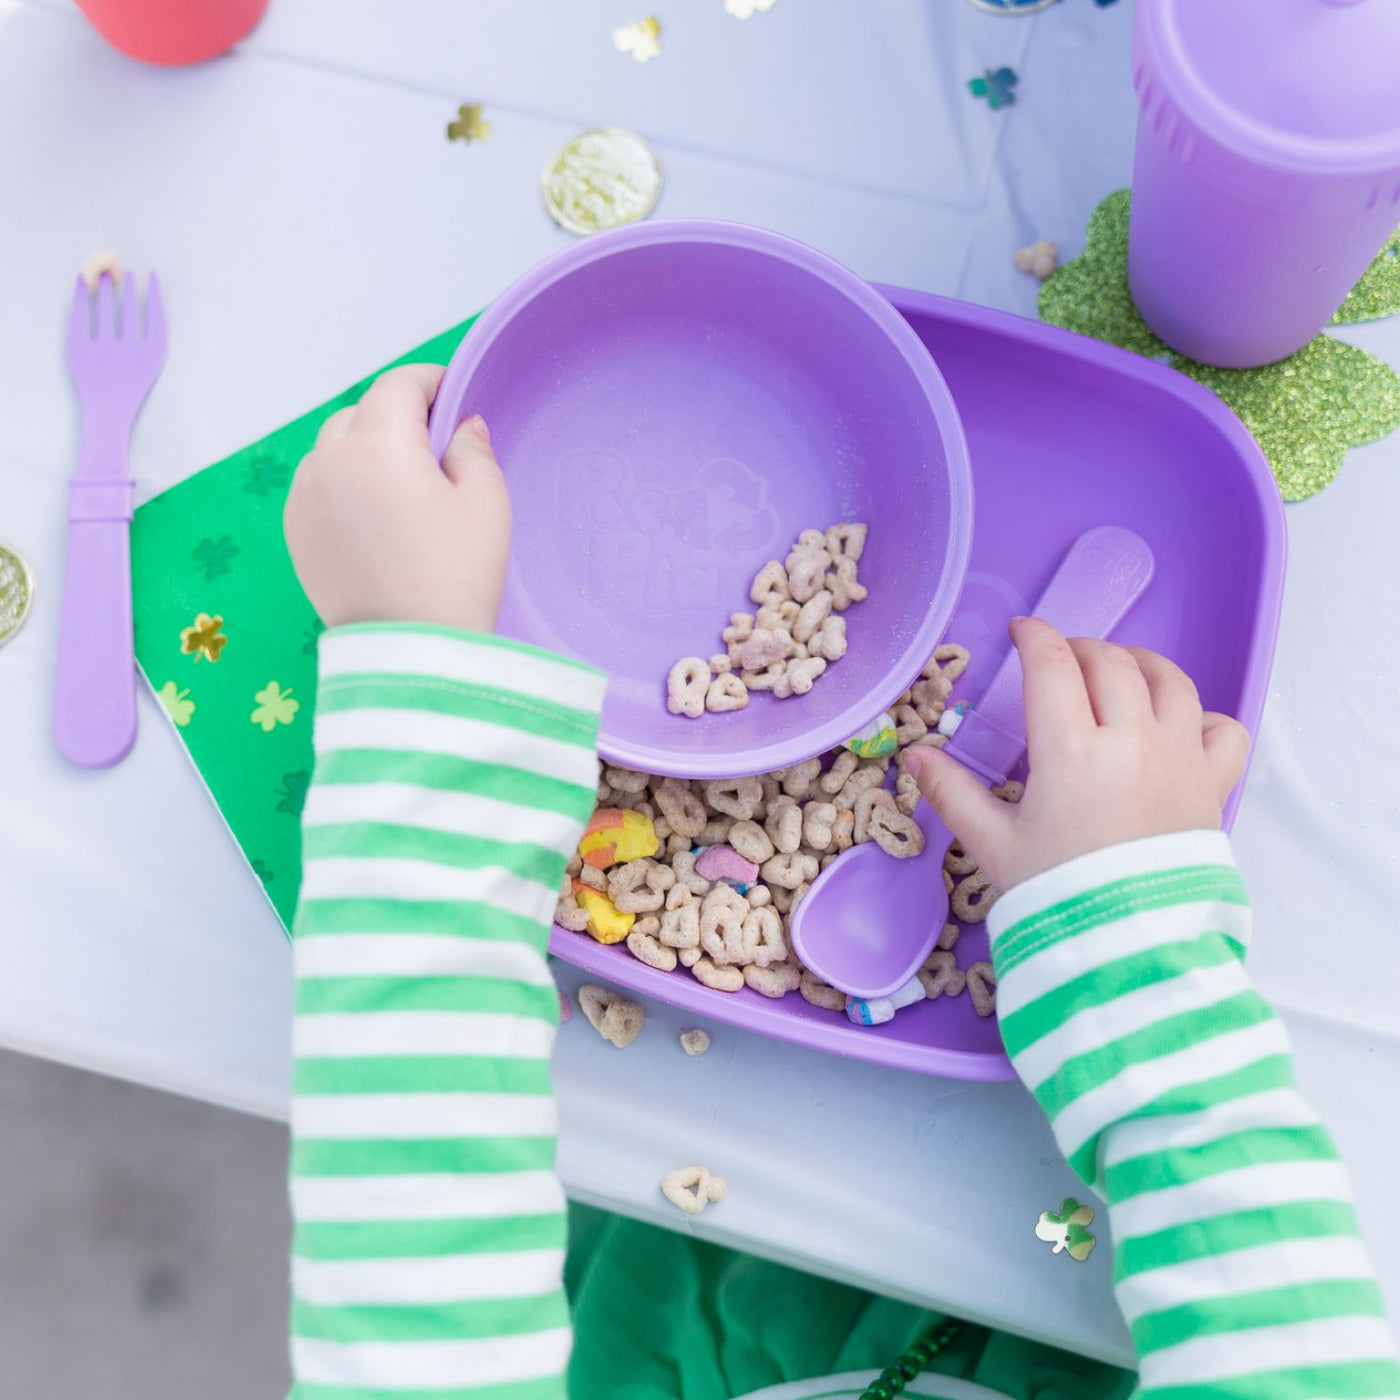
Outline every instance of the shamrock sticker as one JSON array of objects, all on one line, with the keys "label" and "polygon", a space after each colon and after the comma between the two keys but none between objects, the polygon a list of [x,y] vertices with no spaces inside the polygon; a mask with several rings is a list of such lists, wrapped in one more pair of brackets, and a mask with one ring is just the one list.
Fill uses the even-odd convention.
[{"label": "shamrock sticker", "polygon": [[481,104],[463,104],[459,106],[457,118],[446,126],[448,140],[459,140],[467,144],[488,139],[491,133],[491,123],[483,118]]},{"label": "shamrock sticker", "polygon": [[1003,67],[996,70],[987,69],[982,76],[970,79],[968,86],[974,96],[985,99],[993,111],[1015,104],[1014,88],[1018,81],[1018,77],[1014,70],[1008,67]]},{"label": "shamrock sticker", "polygon": [[659,21],[652,15],[644,19],[627,22],[614,30],[612,37],[614,45],[620,53],[631,55],[638,63],[648,62],[661,54],[660,36],[661,28]]},{"label": "shamrock sticker", "polygon": [[1071,1197],[1062,1202],[1058,1212],[1046,1211],[1041,1214],[1035,1229],[1036,1238],[1053,1244],[1053,1253],[1067,1252],[1075,1262],[1084,1262],[1095,1247],[1096,1239],[1086,1228],[1093,1222],[1095,1211]]},{"label": "shamrock sticker", "polygon": [[187,698],[189,694],[188,689],[181,690],[174,680],[166,682],[157,693],[158,698],[174,723],[182,728],[189,724],[197,707],[194,701]]},{"label": "shamrock sticker", "polygon": [[196,617],[192,626],[181,630],[181,649],[184,654],[193,655],[196,663],[205,658],[216,663],[228,641],[227,636],[222,634],[224,619],[219,615],[210,615],[200,612]]},{"label": "shamrock sticker", "polygon": [[263,689],[255,693],[254,699],[257,703],[250,717],[252,723],[258,725],[266,732],[270,733],[279,725],[291,725],[300,709],[300,702],[292,697],[292,688],[284,690],[276,680],[269,682]]},{"label": "shamrock sticker", "polygon": [[[1376,357],[1322,333],[1287,359],[1256,368],[1226,369],[1204,365],[1171,351],[1142,319],[1133,300],[1128,279],[1130,192],[1122,189],[1103,199],[1090,218],[1083,255],[1055,271],[1042,285],[1038,307],[1042,320],[1169,364],[1213,391],[1241,419],[1268,458],[1285,501],[1306,499],[1336,478],[1349,448],[1384,437],[1400,425],[1400,375]],[[1341,307],[1337,319],[1370,319],[1400,310],[1400,235],[1398,231]]]},{"label": "shamrock sticker", "polygon": [[202,570],[206,581],[211,582],[230,571],[231,562],[241,551],[230,536],[225,535],[218,538],[206,538],[200,541],[191,555],[198,569]]}]

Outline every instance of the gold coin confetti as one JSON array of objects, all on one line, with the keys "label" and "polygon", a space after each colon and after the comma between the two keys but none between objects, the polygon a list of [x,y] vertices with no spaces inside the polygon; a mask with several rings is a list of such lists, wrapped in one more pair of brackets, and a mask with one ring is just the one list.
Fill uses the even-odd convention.
[{"label": "gold coin confetti", "polygon": [[624,23],[614,30],[612,37],[614,45],[619,52],[630,55],[638,63],[648,62],[660,56],[661,52],[660,36],[661,28],[659,21],[653,16]]},{"label": "gold coin confetti", "polygon": [[652,149],[639,135],[618,127],[588,131],[568,142],[551,159],[541,174],[542,193],[549,215],[562,227],[577,234],[588,234],[643,219],[655,206],[661,186],[661,171]]},{"label": "gold coin confetti", "polygon": [[468,144],[474,141],[484,141],[489,138],[492,129],[491,123],[483,118],[481,104],[463,104],[459,106],[457,118],[446,126],[448,140],[458,140]]},{"label": "gold coin confetti", "polygon": [[33,576],[24,558],[11,547],[0,544],[0,647],[19,631],[29,612],[34,590]]}]

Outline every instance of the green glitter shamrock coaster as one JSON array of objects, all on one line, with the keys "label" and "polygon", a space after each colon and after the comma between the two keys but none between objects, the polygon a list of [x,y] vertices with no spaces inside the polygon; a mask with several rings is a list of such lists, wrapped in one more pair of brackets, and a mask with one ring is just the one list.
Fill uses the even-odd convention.
[{"label": "green glitter shamrock coaster", "polygon": [[[1044,321],[1170,364],[1216,393],[1244,423],[1268,458],[1285,501],[1303,500],[1328,485],[1339,472],[1348,448],[1380,439],[1400,427],[1400,375],[1379,358],[1322,333],[1287,359],[1257,368],[1227,369],[1204,365],[1173,352],[1152,331],[1136,309],[1128,283],[1129,190],[1119,190],[1104,198],[1090,218],[1083,255],[1055,271],[1041,287],[1038,312]],[[1400,310],[1400,234],[1398,230],[1340,308],[1332,324],[1347,324],[1389,316]]]}]

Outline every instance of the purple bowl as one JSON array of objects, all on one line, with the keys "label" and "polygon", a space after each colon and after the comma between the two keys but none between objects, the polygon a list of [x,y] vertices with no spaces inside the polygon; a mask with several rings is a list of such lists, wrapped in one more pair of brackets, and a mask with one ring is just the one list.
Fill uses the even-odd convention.
[{"label": "purple bowl", "polygon": [[[475,411],[485,415],[512,490],[516,531],[499,623],[502,633],[587,661],[610,675],[598,745],[605,760],[655,773],[707,778],[745,775],[795,763],[835,746],[878,716],[916,677],[951,618],[964,579],[972,538],[972,488],[965,438],[949,392],[927,349],[889,303],[843,266],[798,242],[740,224],[690,220],[640,224],[578,242],[529,271],[492,304],[457,351],[442,382],[430,423],[433,448],[440,457],[459,421]],[[723,651],[720,633],[732,611],[753,611],[748,586],[765,560],[784,557],[802,528],[862,520],[872,528],[860,572],[870,597],[847,613],[850,651],[805,697],[784,702],[756,694],[745,711],[688,720],[666,712],[665,679],[676,659]]]},{"label": "purple bowl", "polygon": [[[1093,526],[1118,523],[1135,531],[1151,545],[1157,563],[1152,583],[1113,634],[1117,643],[1148,646],[1173,658],[1194,678],[1206,707],[1232,714],[1256,735],[1269,682],[1282,599],[1285,549],[1283,510],[1276,484],[1259,448],[1233,414],[1212,393],[1163,365],[1063,330],[960,302],[899,289],[885,292],[947,373],[977,465],[979,512],[968,579],[947,634],[972,650],[972,663],[958,690],[972,698],[985,688],[1007,647],[1008,618],[1028,610],[1074,539]],[[705,988],[683,969],[664,974],[641,963],[622,944],[610,946],[555,927],[549,950],[603,982],[682,1007],[699,1017],[886,1066],[968,1080],[1012,1079],[995,1018],[979,1019],[967,996],[911,1006],[880,1027],[860,1028],[791,994],[775,1002],[747,989],[731,995]],[[989,954],[985,925],[965,927],[955,951],[963,967]],[[1225,805],[1224,826],[1232,825],[1243,784]]]}]

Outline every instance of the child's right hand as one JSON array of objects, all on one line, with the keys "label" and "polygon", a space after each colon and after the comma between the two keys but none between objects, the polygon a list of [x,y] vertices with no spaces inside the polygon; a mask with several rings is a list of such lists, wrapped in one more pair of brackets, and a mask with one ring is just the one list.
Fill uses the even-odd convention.
[{"label": "child's right hand", "polygon": [[1177,666],[1153,652],[1087,639],[1067,640],[1039,619],[1019,618],[1009,630],[1022,659],[1030,773],[1022,802],[1013,806],[994,798],[972,773],[931,746],[906,750],[906,761],[923,794],[998,888],[1005,890],[1066,861],[1109,846],[1146,837],[1219,826],[1223,805],[1244,771],[1249,745],[1248,732],[1231,717],[1203,711],[1193,683]]}]

